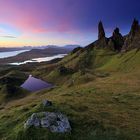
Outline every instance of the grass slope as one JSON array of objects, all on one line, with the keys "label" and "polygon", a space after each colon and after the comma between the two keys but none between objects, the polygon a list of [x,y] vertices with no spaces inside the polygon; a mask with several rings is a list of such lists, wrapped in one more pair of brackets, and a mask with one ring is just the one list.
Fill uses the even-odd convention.
[{"label": "grass slope", "polygon": [[[5,104],[1,104],[0,109],[0,131],[1,139],[12,140],[74,140],[140,140],[140,120],[139,122],[140,114],[140,71],[139,73],[140,65],[140,51],[134,50],[128,52],[124,54],[118,54],[107,50],[97,49],[99,50],[93,49],[89,50],[85,50],[79,54],[79,52],[74,53],[67,56],[61,61],[55,64],[51,65],[43,65],[31,72],[35,75],[50,81],[58,85],[54,88],[49,90],[44,90],[39,92],[33,93],[21,99],[10,101]],[[25,120],[34,112],[38,112],[40,111],[60,111],[64,113],[68,116],[72,126],[72,132],[69,134],[54,134],[45,129],[37,128],[31,128],[27,130],[23,128]],[[41,104],[43,99],[47,99],[52,100],[54,106],[47,108],[43,108]],[[70,68],[75,71],[72,73],[66,73],[64,74],[59,71],[59,67],[62,65],[70,69]]]}]

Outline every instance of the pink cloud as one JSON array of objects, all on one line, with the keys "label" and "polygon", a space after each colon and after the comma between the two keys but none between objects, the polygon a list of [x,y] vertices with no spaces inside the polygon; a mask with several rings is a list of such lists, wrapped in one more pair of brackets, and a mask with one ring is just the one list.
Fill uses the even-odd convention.
[{"label": "pink cloud", "polygon": [[[78,40],[76,39],[78,35],[83,37],[85,34],[82,32],[86,32],[82,29],[83,25],[81,26],[84,15],[83,9],[79,9],[79,3],[81,3],[81,0],[28,0],[0,0],[0,24],[5,24],[20,32],[19,36],[17,35],[18,39],[25,41],[25,43],[29,41],[29,40],[36,41],[37,39],[41,41],[43,37],[43,41],[49,39],[53,42],[59,38],[60,36],[60,40],[70,40],[74,41],[75,40],[73,39]],[[84,29],[88,30],[85,26]],[[15,34],[11,34],[9,35],[13,35]]]},{"label": "pink cloud", "polygon": [[70,10],[66,8],[64,12],[63,10],[64,6],[65,6],[72,3],[71,2],[61,3],[56,4],[58,5],[53,4],[53,2],[49,0],[0,0],[0,22],[4,23],[9,24],[17,28],[23,32],[43,33],[52,32],[70,32],[70,31],[74,32],[75,29],[73,24],[72,21],[73,17],[71,15],[71,11],[68,11]]},{"label": "pink cloud", "polygon": [[47,22],[48,16],[46,13],[44,17],[41,16],[43,11],[38,11],[36,5],[32,7],[30,6],[32,5],[26,5],[26,2],[21,4],[20,3],[21,0],[15,1],[17,0],[1,0],[0,3],[0,22],[3,23],[10,24],[23,31],[31,31],[35,30],[39,27],[45,22]]}]

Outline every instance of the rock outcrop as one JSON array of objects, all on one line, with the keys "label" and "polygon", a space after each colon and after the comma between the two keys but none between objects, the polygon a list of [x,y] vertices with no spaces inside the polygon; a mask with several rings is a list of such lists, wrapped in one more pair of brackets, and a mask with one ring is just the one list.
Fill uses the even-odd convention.
[{"label": "rock outcrop", "polygon": [[111,45],[111,49],[115,50],[116,51],[121,51],[122,47],[124,43],[124,39],[119,30],[119,28],[116,28],[113,33],[112,37],[110,39],[108,44],[110,48]]},{"label": "rock outcrop", "polygon": [[134,19],[134,20],[131,27],[130,34],[131,37],[135,36],[137,33],[137,31],[138,33],[140,29],[139,22],[138,20]]},{"label": "rock outcrop", "polygon": [[134,19],[134,20],[132,24],[131,29],[129,33],[126,37],[122,50],[122,51],[126,51],[136,48],[140,49],[140,26],[138,20]]},{"label": "rock outcrop", "polygon": [[100,21],[98,25],[98,40],[94,43],[96,44],[94,44],[96,48],[103,48],[107,46],[107,37],[106,39],[104,28],[102,22]]},{"label": "rock outcrop", "polygon": [[104,28],[101,20],[98,25],[98,38],[99,40],[105,38],[105,33]]},{"label": "rock outcrop", "polygon": [[138,20],[134,19],[133,23],[132,24],[131,29],[128,35],[124,36],[122,36],[122,34],[120,32],[119,28],[116,28],[113,33],[112,37],[108,38],[106,38],[104,28],[102,23],[100,20],[98,27],[98,40],[94,42],[94,46],[97,48],[107,48],[107,47],[114,51],[118,51],[117,52],[130,50],[135,48],[140,49],[140,26]]},{"label": "rock outcrop", "polygon": [[61,113],[47,112],[42,112],[38,113],[33,113],[28,119],[25,123],[24,126],[26,128],[28,128],[32,126],[37,127],[47,128],[48,129],[52,132],[62,133],[69,132],[71,131],[71,127],[69,121],[67,117]]},{"label": "rock outcrop", "polygon": [[[99,22],[98,27],[98,39],[94,42],[90,44],[84,48],[77,48],[71,52],[73,53],[71,54],[75,53],[79,52],[80,53],[86,51],[84,50],[89,51],[93,49],[93,48],[100,49],[105,48],[113,50],[111,51],[121,52],[128,51],[126,50],[136,49],[140,50],[140,26],[138,20],[134,19],[133,23],[132,24],[131,28],[130,33],[124,36],[120,33],[120,31],[118,27],[114,30],[112,36],[108,38],[106,36],[104,28],[102,21]],[[60,69],[61,73],[62,72],[66,70],[63,68]]]}]

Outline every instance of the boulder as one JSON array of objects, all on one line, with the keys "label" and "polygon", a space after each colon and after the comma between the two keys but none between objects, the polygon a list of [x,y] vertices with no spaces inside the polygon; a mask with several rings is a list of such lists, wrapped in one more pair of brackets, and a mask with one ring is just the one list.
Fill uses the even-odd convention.
[{"label": "boulder", "polygon": [[33,113],[29,119],[28,119],[24,125],[25,128],[31,126],[39,127],[40,125],[40,119],[38,118],[38,114],[37,113]]},{"label": "boulder", "polygon": [[52,102],[48,100],[43,100],[42,104],[43,104],[44,107],[47,107],[52,105]]},{"label": "boulder", "polygon": [[29,119],[25,122],[24,127],[27,128],[32,126],[37,127],[47,128],[48,129],[52,132],[62,133],[69,132],[71,131],[71,127],[68,119],[65,115],[61,113],[49,112],[41,112],[39,113],[33,113]]}]

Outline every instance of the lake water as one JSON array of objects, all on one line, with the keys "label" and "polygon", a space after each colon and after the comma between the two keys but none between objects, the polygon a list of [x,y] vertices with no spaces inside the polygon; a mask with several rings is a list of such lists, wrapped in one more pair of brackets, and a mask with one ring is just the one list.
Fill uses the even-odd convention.
[{"label": "lake water", "polygon": [[21,62],[9,63],[12,65],[20,65],[29,63],[40,62],[38,63],[48,61],[58,58],[62,58],[68,54],[59,54],[57,55],[52,56],[48,57],[36,58],[29,60],[28,60]]},{"label": "lake water", "polygon": [[26,81],[21,85],[21,87],[29,91],[36,92],[34,91],[38,91],[44,89],[53,87],[53,85],[40,79],[38,79],[34,77],[31,75],[30,75]]},{"label": "lake water", "polygon": [[23,52],[30,51],[28,50],[18,50],[20,51],[16,51],[4,52],[0,52],[0,58],[5,58],[18,55],[19,54]]}]

